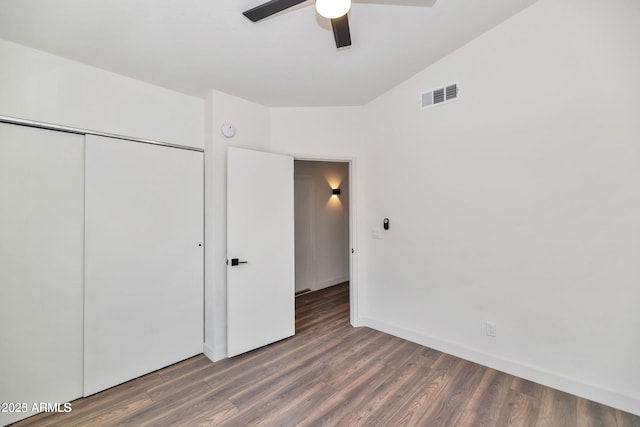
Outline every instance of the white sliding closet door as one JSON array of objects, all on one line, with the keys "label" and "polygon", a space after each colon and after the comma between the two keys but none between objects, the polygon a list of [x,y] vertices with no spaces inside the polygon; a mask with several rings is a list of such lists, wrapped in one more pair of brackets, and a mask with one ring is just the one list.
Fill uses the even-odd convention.
[{"label": "white sliding closet door", "polygon": [[[12,412],[0,412],[0,426],[37,413],[32,404],[43,402],[66,402],[82,396],[83,254],[84,136],[0,123],[0,402],[14,404]],[[26,403],[26,413],[22,404],[16,412],[15,402]]]},{"label": "white sliding closet door", "polygon": [[203,352],[203,154],[199,152],[87,135],[86,140],[85,273],[84,394],[89,395]]}]

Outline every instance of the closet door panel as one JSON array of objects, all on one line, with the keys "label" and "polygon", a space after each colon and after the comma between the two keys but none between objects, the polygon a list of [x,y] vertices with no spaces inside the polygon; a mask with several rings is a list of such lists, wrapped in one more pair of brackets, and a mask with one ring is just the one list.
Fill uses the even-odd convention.
[{"label": "closet door panel", "polygon": [[33,403],[64,403],[82,396],[83,306],[83,266],[84,136],[0,123],[0,402],[27,404],[27,412],[0,413],[0,426],[36,413]]},{"label": "closet door panel", "polygon": [[84,394],[89,395],[200,353],[203,348],[203,196],[203,153],[87,135],[86,150],[85,305]]}]

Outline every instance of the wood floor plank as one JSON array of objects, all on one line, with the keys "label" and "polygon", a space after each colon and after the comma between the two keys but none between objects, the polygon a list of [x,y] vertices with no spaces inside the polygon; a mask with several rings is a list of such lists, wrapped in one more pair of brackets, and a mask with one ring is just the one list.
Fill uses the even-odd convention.
[{"label": "wood floor plank", "polygon": [[547,426],[553,423],[559,427],[577,427],[577,408],[576,397],[560,391],[549,388],[544,388],[537,426],[542,427]]},{"label": "wood floor plank", "polygon": [[395,337],[391,337],[390,344],[391,348],[390,351],[386,352],[380,360],[380,362],[391,368],[396,369],[404,365],[413,359],[423,354],[424,347],[414,343]]},{"label": "wood floor plank", "polygon": [[318,382],[305,389],[305,392],[293,397],[286,407],[269,413],[261,417],[257,425],[266,427],[279,426],[299,426],[308,418],[309,414],[314,413],[315,409],[328,399],[335,395],[335,390],[322,382]]},{"label": "wood floor plank", "polygon": [[511,389],[525,394],[533,398],[533,401],[537,409],[539,409],[542,399],[544,391],[546,387],[528,380],[522,378],[516,377],[512,377],[513,379],[511,386]]},{"label": "wood floor plank", "polygon": [[640,427],[640,417],[623,411],[616,410],[615,413],[616,417],[616,421],[617,427]]},{"label": "wood floor plank", "polygon": [[357,405],[339,421],[339,425],[352,426],[362,426],[370,423],[377,417],[373,414],[388,414],[403,398],[401,393],[409,388],[412,381],[422,378],[426,378],[432,362],[426,358],[421,356],[408,362],[393,372],[392,377],[375,388],[370,391],[368,399]]},{"label": "wood floor plank", "polygon": [[65,420],[64,425],[70,427],[79,427],[88,425],[97,426],[103,426],[120,425],[131,419],[132,415],[141,410],[151,407],[153,403],[147,396],[140,396],[138,399],[121,402],[116,406],[101,410],[102,411],[93,412],[84,417],[77,418],[70,422]]},{"label": "wood floor plank", "polygon": [[308,363],[312,360],[324,357],[326,351],[339,346],[344,342],[348,342],[352,339],[359,339],[354,333],[345,334],[337,331],[325,335],[320,339],[304,343],[298,346],[290,346],[285,342],[275,344],[286,351],[275,351],[271,354],[260,353],[259,358],[251,358],[249,364],[241,362],[237,365],[228,365],[220,372],[216,372],[203,378],[212,388],[227,395],[232,395],[241,390],[248,384],[264,381],[268,381],[270,376],[277,375],[282,375],[282,369],[293,369],[297,366]]},{"label": "wood floor plank", "polygon": [[296,297],[296,334],[292,337],[238,356],[213,363],[200,355],[88,397],[71,402],[73,409],[71,413],[43,413],[17,423],[18,427],[33,426],[137,426],[321,426],[447,426],[588,427],[592,426],[640,427],[640,417],[472,363],[366,327],[354,328],[349,325],[349,287],[347,283]]},{"label": "wood floor plank", "polygon": [[513,378],[509,375],[492,369],[486,369],[484,374],[478,386],[474,391],[471,398],[467,404],[463,418],[465,421],[459,421],[457,426],[486,426],[495,425],[499,417],[508,395]]},{"label": "wood floor plank", "polygon": [[409,411],[425,399],[430,400],[436,400],[438,396],[451,380],[451,377],[442,371],[434,370],[429,368],[419,376],[406,378],[401,388],[396,390],[394,394],[384,401],[384,403],[365,420],[362,425],[391,425],[397,425],[399,419],[404,418]]},{"label": "wood floor plank", "polygon": [[520,427],[535,427],[537,423],[539,412],[539,406],[535,403],[534,398],[529,395],[513,389],[510,389],[507,395],[506,403],[502,408],[496,423],[497,426]]},{"label": "wood floor plank", "polygon": [[208,396],[207,398],[203,399],[191,407],[191,412],[183,416],[171,424],[165,424],[174,427],[214,426],[218,426],[229,420],[239,412],[233,404],[226,400],[220,400],[212,396]]},{"label": "wood floor plank", "polygon": [[140,426],[158,424],[160,420],[174,418],[179,414],[186,412],[185,408],[195,404],[198,400],[203,398],[208,395],[211,391],[207,384],[201,381],[196,381],[186,386],[176,390],[173,395],[155,403],[152,399],[150,404],[139,408],[129,413],[125,420],[120,421],[117,425],[126,426]]},{"label": "wood floor plank", "polygon": [[455,371],[455,376],[449,373],[452,379],[433,402],[420,420],[418,425],[442,425],[452,426],[456,425],[466,406],[472,397],[475,390],[488,368],[483,367],[474,363],[465,362],[461,368]]},{"label": "wood floor plank", "polygon": [[203,373],[210,369],[211,365],[209,362],[208,367],[202,368],[192,367],[193,371],[188,371],[180,376],[174,376],[169,380],[157,385],[148,388],[146,392],[152,401],[157,402],[162,402],[168,399],[172,399],[179,394],[189,394],[195,384],[203,390],[209,390],[212,388],[202,380]]},{"label": "wood floor plank", "polygon": [[332,426],[339,425],[339,420],[345,416],[352,408],[368,398],[368,391],[387,381],[392,373],[384,367],[384,365],[377,364],[352,373],[351,377],[348,383],[344,388],[337,390],[331,397],[327,399],[314,409],[312,416],[307,416],[304,420],[300,422],[300,426],[308,426],[323,425]]},{"label": "wood floor plank", "polygon": [[595,402],[584,399],[577,399],[577,425],[581,427],[600,427],[615,426],[616,424],[615,414],[612,408],[600,404]]},{"label": "wood floor plank", "polygon": [[304,386],[320,382],[326,383],[325,379],[329,376],[326,367],[323,363],[317,361],[310,363],[304,362],[290,366],[289,368],[275,375],[271,375],[262,380],[247,384],[233,393],[225,393],[225,396],[237,407],[241,410],[246,410],[255,406],[258,401],[263,400],[268,402],[272,394],[280,394],[284,391],[289,390],[291,385],[299,385]]},{"label": "wood floor plank", "polygon": [[[246,406],[241,408],[240,412],[223,425],[236,426],[242,426],[255,425],[259,424],[262,419],[267,418],[272,415],[279,416],[283,412],[288,412],[293,409],[292,406],[296,399],[301,397],[305,399],[310,398],[315,391],[317,385],[322,385],[326,386],[321,380],[321,374],[323,367],[320,365],[314,365],[303,374],[300,381],[288,381],[284,378],[271,384],[269,388],[262,390],[260,394],[255,394],[252,399],[244,401]],[[232,402],[237,406],[239,404]]]},{"label": "wood floor plank", "polygon": [[360,348],[359,351],[354,352],[336,364],[333,358],[328,361],[330,367],[329,372],[333,374],[327,379],[327,383],[338,390],[344,389],[350,385],[361,376],[367,374],[367,370],[373,368],[377,369],[380,364],[376,362],[377,357],[388,349],[386,346],[387,342],[386,337],[374,336],[370,342],[365,346]]}]

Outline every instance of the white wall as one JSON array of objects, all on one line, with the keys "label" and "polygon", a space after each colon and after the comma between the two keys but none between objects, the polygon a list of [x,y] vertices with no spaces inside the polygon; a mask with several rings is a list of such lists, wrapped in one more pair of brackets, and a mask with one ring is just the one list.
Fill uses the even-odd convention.
[{"label": "white wall", "polygon": [[[364,239],[368,257],[362,264],[361,281],[366,290],[361,311],[367,324],[461,356],[539,382],[640,414],[640,285],[640,167],[640,120],[640,54],[636,43],[640,38],[640,2],[625,1],[542,0],[367,105],[368,140],[366,152],[366,214],[359,217],[370,230],[384,217],[391,218],[392,229],[379,240]],[[419,111],[419,92],[459,80],[461,101]],[[485,336],[486,320],[497,322],[497,338]]]},{"label": "white wall", "polygon": [[300,159],[324,158],[329,159],[349,159],[357,157],[363,150],[366,140],[365,132],[368,124],[365,120],[364,112],[362,107],[284,107],[270,109],[270,145],[272,151],[291,154]]},{"label": "white wall", "polygon": [[[208,172],[205,178],[205,220],[206,224],[205,235],[206,244],[205,277],[205,354],[214,361],[226,357],[226,314],[226,267],[224,261],[226,254],[226,164],[227,147],[231,146],[269,151],[269,111],[266,107],[214,90],[209,95],[206,101],[206,132],[208,136],[205,149],[205,168]],[[226,138],[221,133],[221,128],[224,123],[232,123],[236,129],[234,138]]]},{"label": "white wall", "polygon": [[204,114],[204,101],[199,99],[59,57],[0,39],[0,115],[32,120],[172,143],[203,148]]},{"label": "white wall", "polygon": [[[317,290],[338,284],[349,280],[349,162],[295,161],[295,180],[305,177],[310,178],[312,185],[309,203],[312,211],[310,218],[305,214],[307,206],[300,206],[301,198],[295,198],[295,210],[296,232],[305,232],[297,227],[299,223],[310,222],[311,228],[309,237],[312,248],[308,262],[299,258],[297,245],[300,237],[296,234],[296,278],[300,275],[311,278],[310,283],[306,283],[301,286],[296,281],[296,292],[305,288]],[[340,188],[341,195],[332,195],[332,188]]]}]

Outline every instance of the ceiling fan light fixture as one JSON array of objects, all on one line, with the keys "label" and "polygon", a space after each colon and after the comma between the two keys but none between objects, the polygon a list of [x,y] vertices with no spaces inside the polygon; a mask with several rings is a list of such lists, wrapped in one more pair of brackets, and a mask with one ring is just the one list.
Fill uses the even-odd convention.
[{"label": "ceiling fan light fixture", "polygon": [[351,7],[351,0],[316,0],[315,7],[318,13],[322,16],[329,19],[334,19],[343,16],[348,13]]}]

